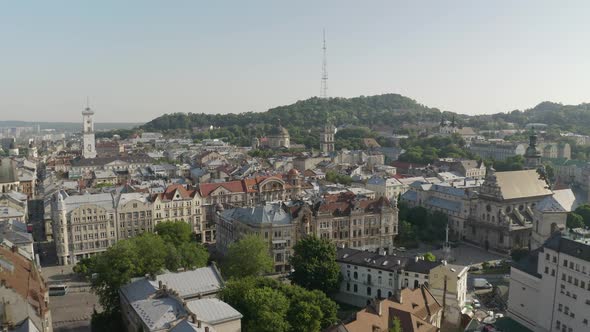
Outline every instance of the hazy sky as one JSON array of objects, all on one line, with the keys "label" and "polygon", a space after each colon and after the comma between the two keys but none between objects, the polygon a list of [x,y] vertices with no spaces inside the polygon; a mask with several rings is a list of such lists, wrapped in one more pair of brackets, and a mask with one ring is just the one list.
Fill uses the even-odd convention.
[{"label": "hazy sky", "polygon": [[163,113],[182,111],[216,113],[259,111],[318,95],[320,90],[322,28],[327,29],[328,49],[329,95],[348,97],[386,93],[400,93],[429,106],[469,114],[498,112],[532,107],[545,100],[572,104],[590,100],[590,1],[290,1],[129,1],[8,1],[0,3],[0,120],[78,121],[88,95],[99,122],[147,121]]}]

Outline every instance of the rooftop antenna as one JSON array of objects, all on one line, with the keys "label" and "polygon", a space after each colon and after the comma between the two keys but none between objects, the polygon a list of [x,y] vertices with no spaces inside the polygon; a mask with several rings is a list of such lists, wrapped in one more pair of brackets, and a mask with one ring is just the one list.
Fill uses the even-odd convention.
[{"label": "rooftop antenna", "polygon": [[326,41],[326,38],[325,29],[323,31],[323,48],[322,46],[323,53],[322,74],[321,81],[321,85],[320,98],[324,99],[328,97],[327,92],[327,81],[328,77],[327,70]]},{"label": "rooftop antenna", "polygon": [[89,98],[87,95],[86,100],[86,108],[87,110],[90,109],[89,104]]}]

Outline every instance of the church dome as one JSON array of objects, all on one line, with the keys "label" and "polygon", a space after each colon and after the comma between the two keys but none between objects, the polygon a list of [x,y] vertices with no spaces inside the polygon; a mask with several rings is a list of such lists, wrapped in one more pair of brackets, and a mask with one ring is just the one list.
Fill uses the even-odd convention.
[{"label": "church dome", "polygon": [[288,136],[289,134],[288,130],[279,124],[271,129],[269,134],[273,136]]}]

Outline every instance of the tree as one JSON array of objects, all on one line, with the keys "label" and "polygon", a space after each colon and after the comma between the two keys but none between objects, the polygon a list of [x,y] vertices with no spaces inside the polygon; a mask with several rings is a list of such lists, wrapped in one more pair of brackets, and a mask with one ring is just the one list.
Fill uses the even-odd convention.
[{"label": "tree", "polygon": [[286,319],[286,315],[289,307],[289,303],[287,299],[283,294],[276,290],[268,287],[250,289],[246,292],[244,300],[250,308],[254,308],[249,313],[252,317],[246,322],[245,326],[248,331],[273,332],[284,332],[289,331],[290,326]]},{"label": "tree", "polygon": [[294,270],[291,276],[291,280],[296,284],[308,289],[317,289],[329,294],[335,291],[339,288],[341,275],[340,274],[340,268],[336,261],[336,247],[329,241],[325,239],[320,239],[314,236],[310,236],[304,238],[296,243],[294,247],[294,255],[291,257],[290,262]]},{"label": "tree", "polygon": [[566,227],[570,229],[577,228],[581,228],[585,226],[584,220],[583,217],[578,214],[574,212],[571,212],[567,214],[566,225]]},{"label": "tree", "polygon": [[202,244],[191,242],[185,242],[180,245],[178,249],[180,256],[180,265],[186,269],[190,269],[202,267],[206,266],[209,258],[209,254],[206,248]]},{"label": "tree", "polygon": [[401,326],[401,322],[399,318],[398,317],[394,317],[392,321],[392,326],[389,330],[389,332],[403,332],[403,330]]},{"label": "tree", "polygon": [[135,246],[137,260],[136,262],[138,270],[144,275],[146,274],[155,275],[162,270],[165,265],[166,255],[166,245],[163,239],[157,235],[152,233],[144,233],[130,240]]},{"label": "tree", "polygon": [[137,251],[135,245],[132,241],[120,241],[103,253],[96,256],[96,261],[93,270],[88,273],[96,273],[96,277],[92,279],[92,289],[99,297],[99,302],[106,312],[114,312],[119,311],[120,302],[119,301],[119,288],[124,285],[130,282],[131,278],[141,275],[137,264],[138,258]]},{"label": "tree", "polygon": [[262,274],[271,272],[273,267],[273,260],[270,254],[267,242],[258,236],[251,234],[244,237],[237,242],[230,245],[226,256],[223,263],[223,271],[226,276],[240,278],[248,276],[257,276]]},{"label": "tree", "polygon": [[435,262],[436,260],[436,256],[430,252],[426,252],[428,253],[424,254],[424,259],[427,261],[431,262]]},{"label": "tree", "polygon": [[584,221],[585,225],[590,227],[590,205],[588,204],[584,204],[577,207],[574,212],[582,217]]},{"label": "tree", "polygon": [[154,231],[167,243],[172,243],[175,247],[179,247],[183,243],[189,242],[193,238],[191,227],[188,223],[181,221],[168,221],[156,224]]},{"label": "tree", "polygon": [[[258,332],[258,325],[250,321],[259,319],[259,310],[266,311],[266,304],[254,301],[249,298],[247,294],[253,294],[253,290],[267,289],[271,289],[275,291],[274,295],[279,294],[288,300],[288,308],[284,315],[280,315],[289,327],[288,331],[308,331],[312,332],[323,330],[337,323],[337,304],[319,290],[310,291],[299,286],[282,283],[274,279],[262,277],[246,277],[239,279],[230,279],[220,294],[221,299],[243,314],[242,325],[245,332],[253,328]],[[281,321],[276,315],[273,320]]]}]

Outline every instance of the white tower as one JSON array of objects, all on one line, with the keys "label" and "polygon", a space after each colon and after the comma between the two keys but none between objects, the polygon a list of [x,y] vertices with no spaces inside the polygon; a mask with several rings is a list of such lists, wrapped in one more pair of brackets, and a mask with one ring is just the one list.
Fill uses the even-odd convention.
[{"label": "white tower", "polygon": [[82,153],[83,157],[87,159],[96,157],[97,153],[96,154],[95,141],[94,127],[93,118],[94,112],[87,104],[87,106],[82,113],[83,117],[83,142]]}]

